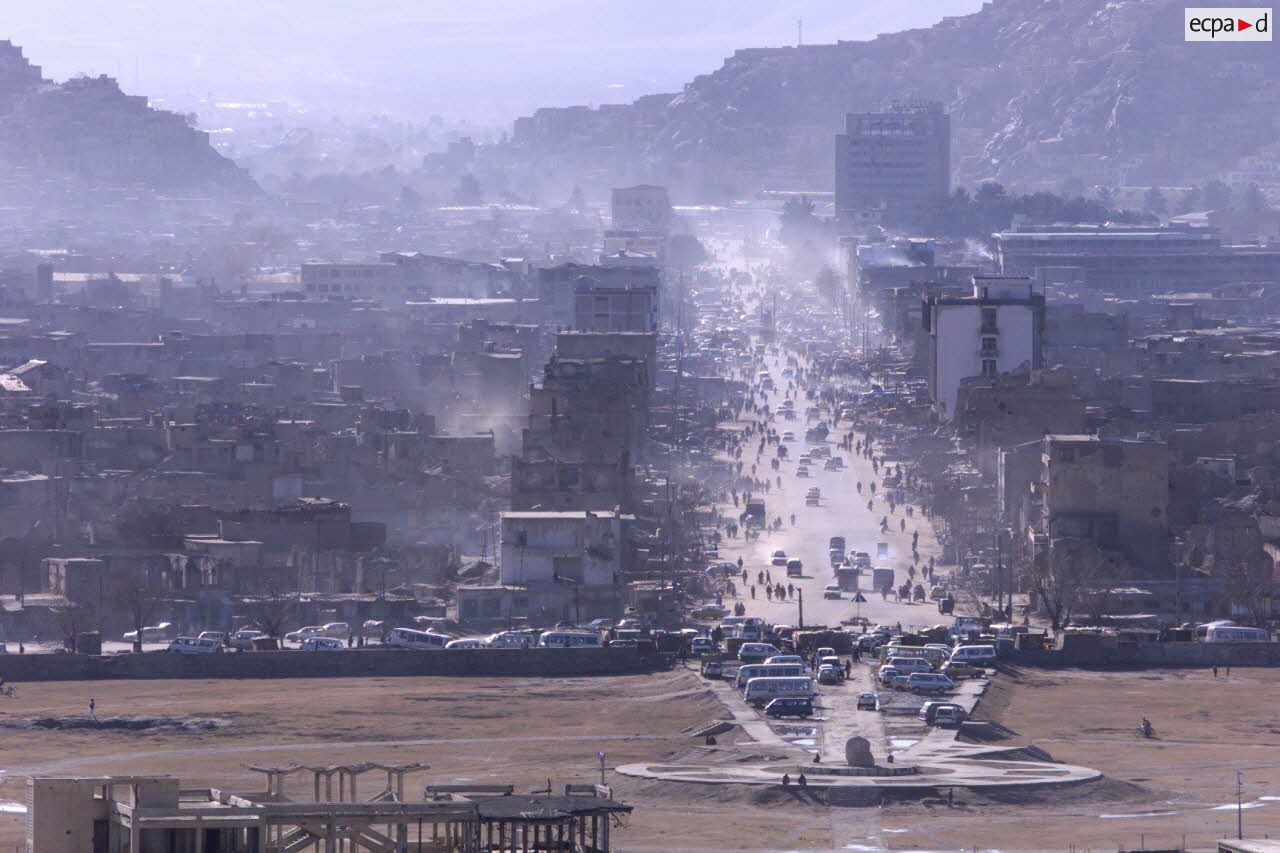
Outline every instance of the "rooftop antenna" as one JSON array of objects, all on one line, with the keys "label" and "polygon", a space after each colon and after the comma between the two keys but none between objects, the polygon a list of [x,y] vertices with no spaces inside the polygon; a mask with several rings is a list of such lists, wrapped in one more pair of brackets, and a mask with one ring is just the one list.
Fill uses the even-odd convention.
[{"label": "rooftop antenna", "polygon": [[797,46],[803,46],[803,19],[797,19]]}]

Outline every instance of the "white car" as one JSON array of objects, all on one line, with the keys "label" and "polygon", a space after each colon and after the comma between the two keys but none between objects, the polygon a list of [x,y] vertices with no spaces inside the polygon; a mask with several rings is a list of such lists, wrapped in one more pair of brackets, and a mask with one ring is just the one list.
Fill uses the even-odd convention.
[{"label": "white car", "polygon": [[775,655],[765,660],[764,664],[768,665],[779,664],[797,664],[804,665],[805,662],[802,656],[785,654],[783,655]]},{"label": "white car", "polygon": [[171,632],[172,628],[171,623],[166,622],[162,622],[155,626],[147,626],[142,628],[142,636],[139,638],[137,630],[132,630],[127,632],[123,635],[123,639],[128,642],[135,642],[141,639],[142,642],[160,642],[165,640]]},{"label": "white car", "polygon": [[486,647],[485,642],[477,638],[464,638],[449,641],[445,646],[446,650],[455,649],[480,649]]},{"label": "white car", "polygon": [[214,654],[223,652],[223,643],[208,639],[204,639],[197,637],[178,637],[170,642],[167,650],[172,653],[187,654]]},{"label": "white car", "polygon": [[242,629],[231,634],[228,640],[228,645],[234,648],[245,650],[253,649],[253,639],[266,636],[265,632],[253,629]]},{"label": "white car", "polygon": [[295,631],[287,633],[284,638],[287,642],[300,642],[310,637],[317,636],[324,636],[323,626],[305,626]]},{"label": "white car", "polygon": [[302,640],[299,647],[299,651],[314,651],[318,652],[341,651],[345,649],[344,642],[334,637],[312,636]]}]

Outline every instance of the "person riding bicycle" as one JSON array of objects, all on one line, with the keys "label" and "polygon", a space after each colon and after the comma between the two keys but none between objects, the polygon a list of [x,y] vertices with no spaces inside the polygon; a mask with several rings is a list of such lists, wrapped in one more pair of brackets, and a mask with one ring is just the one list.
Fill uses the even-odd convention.
[{"label": "person riding bicycle", "polygon": [[1140,730],[1144,737],[1152,737],[1153,728],[1148,718],[1143,717],[1140,726]]}]

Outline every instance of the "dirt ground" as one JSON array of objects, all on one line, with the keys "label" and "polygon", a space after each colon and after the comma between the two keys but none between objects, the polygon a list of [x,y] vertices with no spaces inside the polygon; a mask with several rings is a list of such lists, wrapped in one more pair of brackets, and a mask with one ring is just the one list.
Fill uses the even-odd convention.
[{"label": "dirt ground", "polygon": [[[833,807],[818,792],[660,783],[607,774],[617,796],[637,809],[614,839],[626,851],[953,850],[1032,850],[1169,848],[1180,844],[1210,850],[1215,839],[1235,833],[1235,769],[1244,770],[1246,835],[1280,834],[1280,718],[1280,670],[1238,669],[1216,681],[1208,671],[1118,673],[1021,671],[998,677],[976,716],[995,720],[1017,733],[1009,743],[1035,743],[1061,760],[1102,769],[1103,782],[1030,794],[981,795],[959,790],[951,807],[940,797]],[[188,783],[248,792],[261,789],[260,778],[245,766],[369,761],[429,763],[431,769],[415,782],[512,782],[521,791],[599,779],[597,752],[605,751],[607,764],[709,757],[687,730],[723,716],[721,707],[690,671],[646,676],[582,679],[374,679],[53,683],[20,685],[17,697],[0,699],[0,801],[24,802],[27,774],[168,773]],[[0,807],[0,851],[14,850],[22,841],[24,816]],[[154,719],[157,727],[131,730],[110,723],[114,717]],[[93,697],[102,728],[76,728]],[[1149,742],[1136,737],[1137,722],[1150,717],[1158,736]],[[377,793],[372,778],[362,796]]]},{"label": "dirt ground", "polygon": [[[263,790],[262,779],[245,765],[328,764],[359,761],[424,762],[431,766],[414,783],[511,782],[522,792],[573,782],[599,781],[598,751],[605,751],[607,765],[677,759],[699,748],[684,730],[721,718],[723,709],[692,672],[678,671],[649,676],[570,679],[497,679],[407,678],[261,681],[112,681],[21,684],[16,697],[0,700],[0,801],[24,803],[26,775],[172,774],[188,783],[248,792]],[[788,820],[750,808],[751,792],[701,788],[692,792],[606,773],[618,798],[637,807],[633,818],[614,837],[624,850],[670,850],[672,837],[697,839],[690,849],[811,847],[827,840],[810,837],[800,815]],[[8,853],[23,841],[25,815],[6,812],[0,803],[0,851]],[[124,730],[112,722],[115,717],[152,718],[163,725],[150,729]],[[92,696],[102,728],[82,728]],[[379,788],[371,773],[361,796],[373,796]],[[720,744],[732,744],[733,735],[720,737]]]}]

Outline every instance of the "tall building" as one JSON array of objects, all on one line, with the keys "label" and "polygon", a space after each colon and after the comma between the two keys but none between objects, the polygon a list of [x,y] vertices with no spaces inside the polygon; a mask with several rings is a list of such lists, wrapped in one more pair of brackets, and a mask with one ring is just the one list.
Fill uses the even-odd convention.
[{"label": "tall building", "polygon": [[846,225],[869,221],[908,224],[921,220],[931,207],[950,193],[950,118],[938,102],[904,104],[894,103],[887,112],[847,114],[845,133],[835,136],[835,201],[838,218]]},{"label": "tall building", "polygon": [[980,376],[992,378],[1025,365],[1031,369],[1041,368],[1045,305],[1043,295],[1032,292],[1032,280],[1028,277],[974,276],[972,294],[965,296],[931,294],[922,302],[923,326],[929,337],[929,379],[932,398],[942,417],[948,420],[954,418],[961,379]]}]

